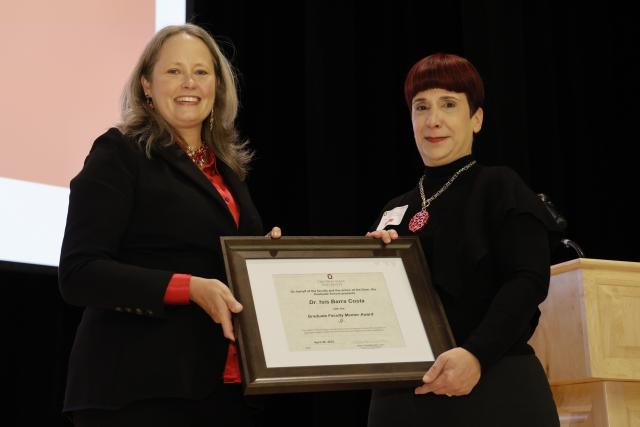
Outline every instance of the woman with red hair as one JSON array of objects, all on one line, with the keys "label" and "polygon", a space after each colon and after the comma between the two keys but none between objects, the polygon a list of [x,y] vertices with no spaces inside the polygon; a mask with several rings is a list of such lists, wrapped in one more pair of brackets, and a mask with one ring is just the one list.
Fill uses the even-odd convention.
[{"label": "woman with red hair", "polygon": [[480,75],[470,62],[458,55],[439,53],[421,59],[409,71],[405,84],[405,98],[411,113],[415,143],[425,166],[424,172],[413,189],[387,203],[368,235],[388,243],[399,236],[419,236],[432,274],[432,282],[437,290],[458,346],[439,355],[424,376],[422,385],[413,390],[402,389],[374,390],[369,415],[369,427],[398,426],[515,426],[524,427],[559,426],[558,416],[545,373],[533,350],[527,343],[537,325],[539,315],[538,306],[547,296],[549,281],[549,232],[556,226],[542,203],[514,171],[506,167],[489,167],[478,164],[472,153],[473,136],[480,131],[483,123],[484,86]]}]

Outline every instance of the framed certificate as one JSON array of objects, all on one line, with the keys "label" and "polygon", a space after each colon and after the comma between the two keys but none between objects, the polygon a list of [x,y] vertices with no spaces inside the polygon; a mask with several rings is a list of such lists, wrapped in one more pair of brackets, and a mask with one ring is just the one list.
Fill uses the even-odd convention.
[{"label": "framed certificate", "polygon": [[431,285],[429,269],[417,237],[400,238],[385,246],[380,240],[363,237],[285,237],[275,240],[258,237],[221,237],[229,287],[245,309],[234,318],[234,330],[238,341],[245,394],[260,394],[353,389],[391,386],[416,386],[439,354],[456,346],[438,295]]}]

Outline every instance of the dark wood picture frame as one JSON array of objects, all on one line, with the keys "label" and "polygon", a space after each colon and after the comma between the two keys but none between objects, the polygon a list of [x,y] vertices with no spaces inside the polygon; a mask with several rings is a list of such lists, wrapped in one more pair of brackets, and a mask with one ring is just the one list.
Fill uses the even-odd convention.
[{"label": "dark wood picture frame", "polygon": [[390,257],[401,258],[434,358],[443,352],[454,347],[455,342],[438,295],[431,283],[430,272],[419,241],[418,237],[401,237],[384,246],[380,240],[362,237],[285,237],[275,240],[262,237],[221,237],[228,283],[234,295],[245,309],[234,318],[234,329],[239,348],[245,394],[263,394],[357,389],[400,386],[417,386],[433,361],[413,362],[277,367],[267,367],[258,322],[247,266],[247,259],[292,259],[359,258]]}]

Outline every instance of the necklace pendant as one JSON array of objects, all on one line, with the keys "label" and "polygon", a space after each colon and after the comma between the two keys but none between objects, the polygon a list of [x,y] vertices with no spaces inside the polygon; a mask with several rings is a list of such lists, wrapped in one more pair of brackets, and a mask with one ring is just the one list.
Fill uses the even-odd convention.
[{"label": "necklace pendant", "polygon": [[411,232],[415,233],[419,231],[424,228],[427,223],[429,219],[429,213],[423,208],[414,215],[409,222],[408,227]]}]

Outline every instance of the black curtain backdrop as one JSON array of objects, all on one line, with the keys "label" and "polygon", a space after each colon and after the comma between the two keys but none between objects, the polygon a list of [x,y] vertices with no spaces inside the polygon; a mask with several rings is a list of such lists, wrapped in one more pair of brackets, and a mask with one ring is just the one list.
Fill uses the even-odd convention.
[{"label": "black curtain backdrop", "polygon": [[[432,52],[445,51],[464,55],[477,66],[486,84],[485,123],[473,146],[481,163],[508,165],[517,171],[535,192],[546,192],[568,221],[566,236],[579,244],[589,258],[640,261],[638,214],[634,202],[638,180],[636,155],[640,64],[638,17],[625,2],[615,0],[592,5],[586,2],[460,0],[451,2],[397,0],[380,4],[358,1],[252,2],[241,0],[230,2],[192,0],[187,3],[190,20],[207,28],[218,40],[238,71],[242,105],[238,124],[244,138],[248,139],[256,153],[249,184],[266,226],[280,225],[286,235],[364,235],[385,202],[415,185],[423,167],[413,141],[409,113],[403,99],[403,79],[413,63]],[[71,425],[60,414],[69,348],[81,310],[64,304],[58,294],[55,272],[0,265],[0,278],[7,303],[2,361],[2,382],[9,385],[12,398],[4,400],[3,425]],[[365,426],[369,391],[272,396],[265,420],[276,425]],[[559,254],[557,261],[576,257],[571,251]]]},{"label": "black curtain backdrop", "polygon": [[249,183],[266,225],[280,225],[288,235],[361,235],[367,230],[385,202],[415,185],[423,167],[413,141],[409,112],[403,99],[403,79],[413,63],[432,52],[445,51],[464,55],[476,65],[486,82],[485,124],[474,145],[475,154],[482,163],[508,165],[517,171],[536,193],[546,192],[568,221],[567,236],[583,247],[587,257],[639,261],[637,209],[631,206],[637,192],[634,122],[638,116],[640,41],[636,15],[621,0],[596,4],[581,3],[465,0],[453,2],[397,1],[375,6],[369,1],[307,1],[288,6],[281,2],[217,2],[194,0],[190,3],[191,21],[207,28],[220,42],[238,70],[242,105],[238,125],[257,153]]}]

